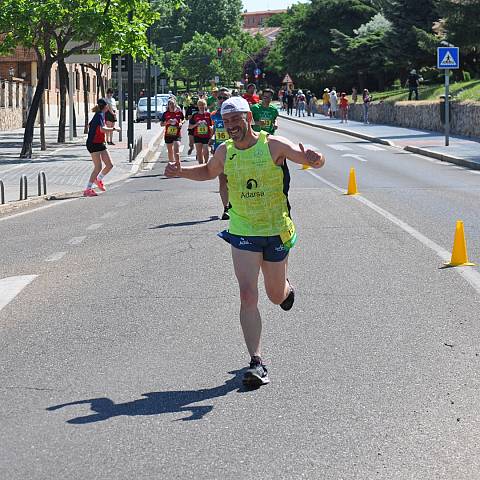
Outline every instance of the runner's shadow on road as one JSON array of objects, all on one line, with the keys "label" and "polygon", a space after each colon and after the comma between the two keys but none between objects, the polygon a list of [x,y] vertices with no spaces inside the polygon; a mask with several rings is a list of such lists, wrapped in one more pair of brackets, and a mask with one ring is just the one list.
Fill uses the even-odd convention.
[{"label": "runner's shadow on road", "polygon": [[208,219],[195,221],[184,222],[174,223],[169,223],[156,226],[152,227],[149,227],[149,229],[160,229],[174,227],[190,226],[198,224],[206,223],[219,220],[220,218],[217,216],[212,216]]},{"label": "runner's shadow on road", "polygon": [[69,406],[89,404],[93,414],[70,419],[66,423],[77,425],[93,423],[107,420],[114,417],[124,416],[157,415],[169,413],[182,413],[189,412],[190,416],[174,420],[186,421],[200,420],[214,409],[213,405],[191,405],[193,404],[224,396],[231,392],[244,393],[253,390],[243,386],[242,380],[246,368],[229,372],[228,373],[235,376],[228,380],[222,385],[216,387],[198,390],[153,392],[142,394],[142,398],[128,402],[116,404],[108,398],[98,398],[76,401],[48,407],[46,411],[54,411]]}]

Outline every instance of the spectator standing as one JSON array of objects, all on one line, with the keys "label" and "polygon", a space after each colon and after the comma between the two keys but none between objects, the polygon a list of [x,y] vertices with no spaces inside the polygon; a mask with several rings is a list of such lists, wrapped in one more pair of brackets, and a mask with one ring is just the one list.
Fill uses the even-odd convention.
[{"label": "spectator standing", "polygon": [[348,114],[349,102],[347,96],[345,92],[340,93],[339,105],[340,109],[341,121],[340,123],[348,123]]},{"label": "spectator standing", "polygon": [[418,89],[420,83],[423,79],[422,77],[418,75],[415,69],[412,69],[407,79],[407,84],[409,91],[409,95],[408,100],[410,101],[412,98],[413,93],[415,93],[415,99],[417,102],[419,98]]},{"label": "spectator standing", "polygon": [[105,112],[105,120],[106,126],[112,129],[105,133],[107,145],[114,145],[113,138],[113,133],[115,125],[117,121],[117,110],[116,101],[113,95],[113,90],[108,87],[105,100],[107,103],[107,109]]},{"label": "spectator standing", "polygon": [[312,117],[315,117],[315,114],[318,113],[319,102],[317,98],[313,92],[312,94],[311,105],[311,109]]},{"label": "spectator standing", "polygon": [[364,89],[362,97],[363,99],[364,120],[363,124],[368,124],[369,122],[369,105],[371,101],[371,96],[368,89]]},{"label": "spectator standing", "polygon": [[296,116],[300,117],[301,116],[305,117],[306,99],[306,97],[302,90],[299,90],[297,96]]},{"label": "spectator standing", "polygon": [[336,118],[337,114],[338,106],[338,99],[336,91],[336,87],[332,87],[332,89],[329,94],[330,98],[330,117],[332,118]]},{"label": "spectator standing", "polygon": [[310,91],[308,89],[305,95],[306,99],[306,107],[307,115],[310,116],[311,116],[311,105],[312,95]]},{"label": "spectator standing", "polygon": [[322,97],[323,111],[323,112],[325,116],[329,116],[330,104],[330,100],[329,89],[325,87],[324,92]]},{"label": "spectator standing", "polygon": [[287,106],[287,114],[289,115],[293,115],[294,99],[294,95],[292,90],[288,90],[286,94]]},{"label": "spectator standing", "polygon": [[351,97],[353,105],[354,104],[356,104],[358,99],[358,92],[356,87],[353,87]]}]

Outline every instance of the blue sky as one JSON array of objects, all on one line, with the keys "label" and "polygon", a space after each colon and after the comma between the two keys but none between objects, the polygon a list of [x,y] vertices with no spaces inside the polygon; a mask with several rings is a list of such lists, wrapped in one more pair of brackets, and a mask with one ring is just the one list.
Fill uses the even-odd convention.
[{"label": "blue sky", "polygon": [[249,11],[274,10],[279,9],[283,9],[288,7],[295,3],[298,3],[298,0],[243,0],[244,7]]}]

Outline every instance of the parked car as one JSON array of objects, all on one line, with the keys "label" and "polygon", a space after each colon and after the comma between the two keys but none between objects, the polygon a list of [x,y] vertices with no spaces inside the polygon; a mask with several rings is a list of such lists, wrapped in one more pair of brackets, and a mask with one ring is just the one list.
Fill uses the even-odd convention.
[{"label": "parked car", "polygon": [[[162,115],[166,110],[168,101],[168,95],[164,100],[163,96],[157,95],[155,100],[155,97],[151,97],[151,118],[155,118],[160,119]],[[147,110],[147,97],[143,97],[138,100],[136,111],[136,122],[146,121],[148,113]]]}]

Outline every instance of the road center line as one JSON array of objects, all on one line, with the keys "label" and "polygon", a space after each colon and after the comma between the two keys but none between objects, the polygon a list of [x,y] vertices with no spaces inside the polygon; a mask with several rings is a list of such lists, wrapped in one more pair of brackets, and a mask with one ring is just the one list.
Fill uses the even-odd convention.
[{"label": "road center line", "polygon": [[36,275],[25,275],[21,276],[17,276],[0,279],[0,311],[10,302],[28,285],[38,276]]},{"label": "road center line", "polygon": [[[439,256],[443,261],[448,262],[451,258],[451,254],[446,250],[403,221],[374,203],[361,196],[352,196],[353,199],[359,201],[405,231]],[[455,271],[460,275],[480,294],[480,273],[470,267],[455,267]],[[307,170],[311,175],[338,192],[344,193],[345,190],[330,182],[311,170]]]},{"label": "road center line", "polygon": [[107,212],[100,217],[102,219],[107,219],[115,217],[119,213],[116,211],[109,211],[111,212]]},{"label": "road center line", "polygon": [[2,221],[9,220],[15,218],[35,212],[41,210],[54,207],[54,206],[63,205],[69,202],[71,202],[75,200],[78,200],[78,198],[71,198],[73,199],[69,199],[60,201],[56,201],[51,204],[44,206],[32,209],[22,212],[8,216],[0,218],[0,222]]},{"label": "road center line", "polygon": [[91,231],[99,229],[103,224],[104,223],[96,223],[91,225],[86,228],[87,231]]},{"label": "road center line", "polygon": [[74,237],[67,242],[70,245],[78,245],[82,243],[87,237],[88,236],[81,236],[77,237]]},{"label": "road center line", "polygon": [[66,254],[68,252],[64,251],[62,252],[56,252],[52,254],[45,259],[46,262],[53,262],[58,261],[63,258]]}]

